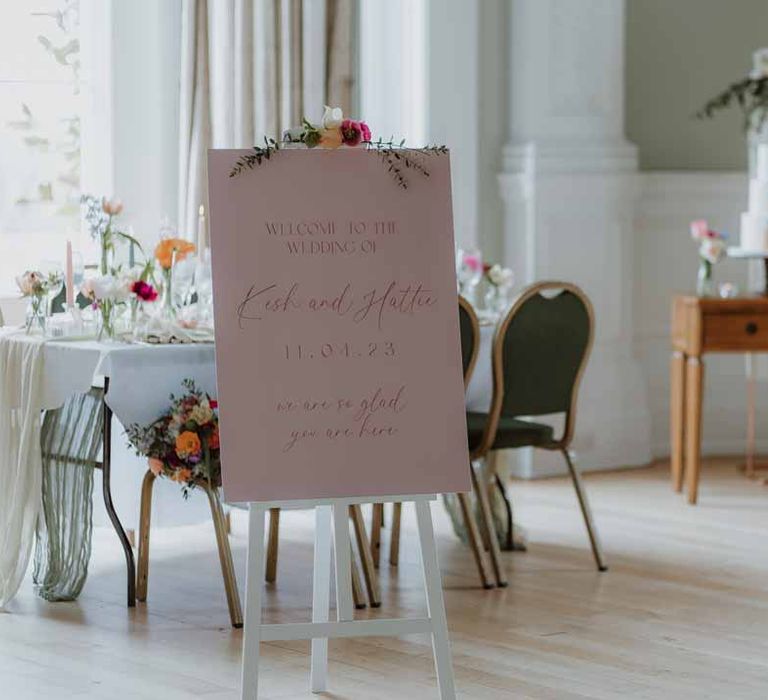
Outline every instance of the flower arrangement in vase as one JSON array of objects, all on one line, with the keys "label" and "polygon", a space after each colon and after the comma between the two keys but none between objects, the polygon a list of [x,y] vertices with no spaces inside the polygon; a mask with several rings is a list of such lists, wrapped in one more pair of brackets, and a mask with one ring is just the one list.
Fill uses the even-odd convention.
[{"label": "flower arrangement in vase", "polygon": [[726,236],[709,228],[708,222],[702,219],[691,222],[690,228],[691,236],[699,245],[699,266],[697,278],[697,295],[702,296],[710,296],[714,294],[713,265],[722,260],[726,253]]},{"label": "flower arrangement in vase", "polygon": [[196,245],[185,239],[174,237],[162,238],[154,250],[155,259],[160,268],[163,280],[162,313],[167,321],[172,321],[176,316],[176,311],[173,302],[173,270],[175,265],[183,261],[190,255],[194,254],[196,250]]},{"label": "flower arrangement in vase", "polygon": [[47,313],[47,298],[51,285],[49,279],[39,271],[27,270],[16,279],[22,298],[29,298],[29,306],[27,311],[25,328],[27,333],[31,333],[32,326],[37,325],[44,333]]},{"label": "flower arrangement in vase", "polygon": [[184,498],[202,479],[215,488],[221,485],[221,472],[217,402],[198,388],[193,380],[185,379],[182,383],[186,393],[179,397],[171,396],[171,404],[168,410],[148,426],[131,425],[126,432],[130,443],[139,455],[147,458],[149,469],[157,476],[164,476],[182,485]]}]

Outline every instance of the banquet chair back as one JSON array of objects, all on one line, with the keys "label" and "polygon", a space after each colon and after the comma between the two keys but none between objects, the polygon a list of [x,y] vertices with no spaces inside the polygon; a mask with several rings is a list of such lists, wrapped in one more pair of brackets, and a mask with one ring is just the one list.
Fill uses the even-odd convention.
[{"label": "banquet chair back", "polygon": [[470,303],[461,295],[458,297],[459,309],[459,317],[462,363],[465,388],[467,387],[471,378],[477,359],[480,342],[480,335],[479,322],[476,314]]},{"label": "banquet chair back", "polygon": [[531,286],[520,294],[497,330],[493,350],[494,393],[489,424],[491,429],[501,419],[562,413],[566,415],[564,432],[556,442],[558,447],[567,447],[572,440],[578,387],[589,356],[593,340],[594,315],[591,303],[583,291],[573,284],[562,282],[542,282]]},{"label": "banquet chair back", "polygon": [[[590,301],[581,289],[571,283],[548,281],[531,285],[519,295],[497,330],[493,349],[493,402],[479,443],[473,450],[473,457],[483,457],[491,451],[508,448],[531,447],[560,451],[564,457],[574,485],[598,569],[602,571],[607,569],[601,550],[584,486],[569,447],[573,437],[578,389],[593,343],[594,315]],[[564,429],[560,437],[555,437],[553,428],[546,424],[529,421],[529,416],[565,413]]]}]

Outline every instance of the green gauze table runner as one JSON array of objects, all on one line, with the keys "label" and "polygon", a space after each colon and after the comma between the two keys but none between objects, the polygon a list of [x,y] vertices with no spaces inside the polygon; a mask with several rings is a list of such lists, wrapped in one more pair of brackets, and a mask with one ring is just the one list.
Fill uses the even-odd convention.
[{"label": "green gauze table runner", "polygon": [[102,401],[103,391],[95,388],[87,393],[72,395],[60,409],[46,411],[41,432],[42,474],[42,513],[38,520],[33,576],[36,591],[42,598],[52,601],[75,600],[85,584],[91,550],[93,470],[97,467],[103,429]]}]

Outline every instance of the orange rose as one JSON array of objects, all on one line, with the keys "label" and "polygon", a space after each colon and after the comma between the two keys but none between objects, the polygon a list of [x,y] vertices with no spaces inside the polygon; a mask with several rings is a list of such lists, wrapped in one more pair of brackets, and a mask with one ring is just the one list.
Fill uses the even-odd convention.
[{"label": "orange rose", "polygon": [[171,480],[178,483],[182,483],[190,481],[192,477],[192,470],[187,468],[182,468],[174,471],[171,476]]},{"label": "orange rose", "polygon": [[184,239],[176,238],[167,238],[161,240],[155,248],[155,257],[163,269],[170,269],[173,262],[173,253],[176,252],[176,262],[183,260],[190,254],[195,252],[196,246],[192,243]]},{"label": "orange rose", "polygon": [[219,433],[218,429],[215,429],[209,438],[209,449],[219,449],[220,446]]},{"label": "orange rose", "polygon": [[185,459],[190,456],[199,453],[201,449],[201,443],[197,433],[190,431],[183,431],[176,439],[175,443],[176,453],[180,459]]},{"label": "orange rose", "polygon": [[161,475],[163,472],[164,465],[162,461],[156,458],[149,457],[148,461],[150,470],[156,477]]}]

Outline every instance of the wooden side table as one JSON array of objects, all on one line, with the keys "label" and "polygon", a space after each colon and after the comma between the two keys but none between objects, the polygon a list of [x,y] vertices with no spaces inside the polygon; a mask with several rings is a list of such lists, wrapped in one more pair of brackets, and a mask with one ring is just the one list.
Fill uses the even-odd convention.
[{"label": "wooden side table", "polygon": [[740,353],[768,351],[768,297],[760,296],[727,299],[678,295],[673,299],[672,314],[671,401],[670,410],[671,440],[671,470],[673,485],[676,491],[682,491],[684,467],[689,503],[695,504],[697,500],[700,460],[703,380],[703,354],[707,352],[729,352]]}]

